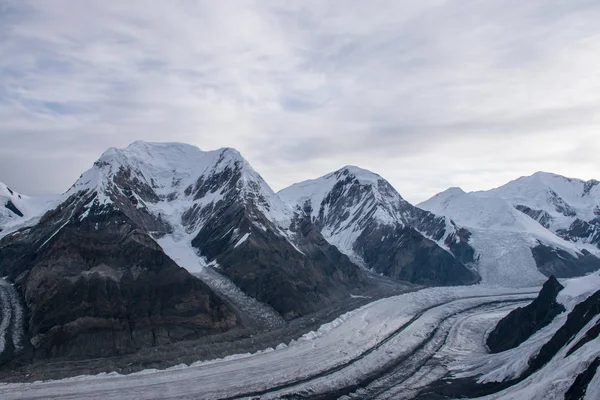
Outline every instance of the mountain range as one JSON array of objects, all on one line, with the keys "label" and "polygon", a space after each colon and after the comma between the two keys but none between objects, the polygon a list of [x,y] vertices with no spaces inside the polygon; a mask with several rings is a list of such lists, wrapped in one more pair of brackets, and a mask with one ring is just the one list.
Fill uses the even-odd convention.
[{"label": "mountain range", "polygon": [[587,182],[544,173],[518,179],[492,191],[468,193],[454,187],[417,206],[408,203],[382,176],[350,165],[322,177],[298,183],[276,193],[237,151],[231,147],[207,152],[186,144],[136,142],[123,149],[109,148],[63,195],[40,198],[26,197],[0,183],[0,274],[15,287],[25,307],[25,343],[37,357],[88,357],[120,354],[140,348],[227,331],[245,322],[239,308],[222,287],[231,287],[282,320],[294,320],[373,289],[376,276],[422,286],[482,284],[505,286],[539,286],[548,276],[569,277],[600,269],[600,186],[596,180]]}]

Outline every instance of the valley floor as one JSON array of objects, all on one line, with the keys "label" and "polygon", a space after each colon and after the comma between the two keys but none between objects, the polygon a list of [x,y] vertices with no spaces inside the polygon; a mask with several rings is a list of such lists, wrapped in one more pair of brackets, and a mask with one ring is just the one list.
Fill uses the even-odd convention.
[{"label": "valley floor", "polygon": [[[377,300],[345,314],[296,340],[280,340],[281,344],[250,354],[240,354],[214,360],[176,366],[165,370],[146,370],[127,375],[112,373],[33,383],[8,383],[0,386],[0,397],[4,399],[147,399],[318,398],[338,398],[348,396],[352,398],[407,399],[422,396],[426,387],[447,376],[460,360],[462,369],[474,368],[476,361],[486,357],[484,337],[497,321],[515,307],[524,305],[536,296],[539,288],[521,289],[492,288],[479,285],[470,287],[430,288]],[[499,368],[490,361],[490,371],[479,371],[488,374]]]}]

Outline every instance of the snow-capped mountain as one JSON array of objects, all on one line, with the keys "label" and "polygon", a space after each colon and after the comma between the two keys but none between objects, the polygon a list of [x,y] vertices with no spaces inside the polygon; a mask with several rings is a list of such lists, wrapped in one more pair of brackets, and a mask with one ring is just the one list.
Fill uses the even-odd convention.
[{"label": "snow-capped mountain", "polygon": [[297,183],[280,191],[279,196],[299,213],[308,216],[321,231],[324,237],[358,264],[392,277],[418,283],[446,285],[473,282],[479,278],[465,264],[473,261],[468,232],[455,226],[450,220],[412,206],[382,177],[369,171],[353,166],[348,166],[320,178]]},{"label": "snow-capped mountain", "polygon": [[[492,192],[468,194],[452,188],[423,204],[434,213],[410,205],[383,177],[357,167],[346,167],[320,178],[293,185],[277,194],[235,149],[227,148],[207,152],[186,144],[136,142],[123,149],[109,148],[62,196],[41,199],[29,198],[0,185],[0,274],[13,283],[23,297],[27,310],[29,339],[37,353],[43,356],[66,355],[105,355],[230,329],[239,323],[240,309],[231,305],[240,299],[280,322],[320,310],[328,304],[344,301],[352,294],[374,287],[366,269],[400,280],[429,285],[456,285],[479,281],[478,269],[484,282],[508,286],[524,286],[543,282],[544,275],[570,276],[598,269],[594,235],[565,240],[565,225],[574,237],[576,220],[593,225],[597,185],[584,183],[578,202],[561,187],[551,186],[555,208],[543,208],[542,200],[526,203],[528,192],[519,198],[513,189],[508,200]],[[562,218],[575,218],[569,225]]]},{"label": "snow-capped mountain", "polygon": [[[136,346],[152,345],[230,328],[236,324],[235,315],[220,297],[224,285],[237,286],[247,295],[269,305],[287,319],[315,311],[329,302],[348,298],[351,290],[367,285],[365,273],[334,247],[326,242],[310,222],[295,216],[236,150],[226,149],[205,152],[185,144],[136,142],[124,149],[110,148],[97,160],[38,222],[7,233],[0,241],[0,272],[21,287],[30,316],[29,333],[36,349],[41,355],[98,355],[111,354]],[[199,273],[204,283],[192,277],[188,271]],[[201,274],[210,266],[215,268],[211,274]]]},{"label": "snow-capped mountain", "polygon": [[[467,228],[472,234],[470,242],[476,251],[478,269],[484,283],[502,285],[525,286],[539,284],[548,276],[567,277],[581,275],[600,268],[600,261],[596,256],[600,254],[588,235],[585,240],[566,241],[566,236],[561,234],[563,227],[569,225],[566,219],[576,220],[577,209],[583,218],[593,215],[593,208],[587,211],[583,204],[589,204],[594,201],[586,197],[595,193],[591,190],[567,197],[563,188],[562,193],[573,204],[577,204],[577,208],[572,206],[553,189],[540,184],[550,175],[537,173],[531,177],[521,178],[497,189],[486,191],[466,193],[459,188],[449,188],[417,206],[440,215],[445,215],[458,224]],[[552,180],[563,180],[568,183],[568,179],[552,175]],[[558,210],[569,210],[570,216],[561,215]],[[574,201],[583,198],[578,202]]]},{"label": "snow-capped mountain", "polygon": [[506,200],[516,208],[537,221],[542,225],[566,240],[579,243],[591,243],[600,249],[600,182],[596,180],[585,181],[578,179],[568,178],[554,174],[542,172],[538,172],[533,175],[519,178],[496,189],[480,193],[483,195],[502,198]]}]

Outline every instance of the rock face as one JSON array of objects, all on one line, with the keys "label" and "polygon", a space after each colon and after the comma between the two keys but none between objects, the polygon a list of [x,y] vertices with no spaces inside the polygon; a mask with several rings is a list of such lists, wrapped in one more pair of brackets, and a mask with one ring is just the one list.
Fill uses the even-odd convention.
[{"label": "rock face", "polygon": [[358,264],[391,277],[416,283],[432,285],[449,285],[475,283],[480,277],[464,264],[473,262],[473,250],[468,242],[470,233],[455,226],[453,222],[413,206],[401,197],[390,184],[378,175],[356,167],[345,167],[337,171],[320,178],[295,184],[279,192],[280,196],[298,212],[310,219],[327,240]]},{"label": "rock face", "polygon": [[199,179],[195,185],[186,189],[190,197],[204,196],[204,193],[220,192],[219,200],[206,206],[193,206],[184,213],[183,219],[188,231],[195,232],[191,243],[209,263],[217,263],[219,270],[239,286],[244,292],[270,305],[288,319],[314,311],[331,301],[339,300],[349,295],[351,288],[359,288],[366,284],[366,275],[343,254],[325,240],[310,219],[294,214],[249,166],[242,160],[235,159],[230,165],[208,179]]},{"label": "rock face", "polygon": [[531,250],[539,270],[545,275],[549,276],[553,275],[559,278],[567,278],[584,275],[591,272],[596,271],[600,269],[600,258],[595,256],[585,249],[581,249],[581,253],[572,254],[559,248],[554,248],[538,243],[539,244],[531,249]]},{"label": "rock face", "polygon": [[0,243],[0,272],[16,283],[21,292],[28,310],[28,335],[37,357],[69,356],[80,357],[106,356],[132,351],[138,348],[227,330],[235,325],[236,317],[211,290],[167,257],[157,243],[124,213],[114,206],[101,206],[93,202],[95,197],[82,193],[72,196],[58,208],[47,213],[36,226],[6,236]]},{"label": "rock face", "polygon": [[556,301],[556,297],[563,287],[552,275],[544,284],[537,298],[531,303],[524,307],[515,309],[500,321],[489,335],[486,341],[488,347],[492,353],[498,353],[518,346],[538,331],[552,322],[557,315],[565,311],[564,307]]},{"label": "rock face", "polygon": [[180,248],[185,247],[195,260],[196,264],[185,268],[215,267],[217,272],[229,278],[247,294],[271,306],[287,319],[315,311],[329,302],[349,295],[351,290],[366,284],[366,275],[333,247],[323,248],[319,235],[304,235],[292,210],[276,195],[262,178],[236,150],[228,148],[204,152],[193,146],[176,143],[165,144],[137,142],[125,149],[111,149],[103,155],[92,170],[85,173],[70,191],[79,191],[100,185],[107,197],[155,238],[169,255],[178,256]]}]

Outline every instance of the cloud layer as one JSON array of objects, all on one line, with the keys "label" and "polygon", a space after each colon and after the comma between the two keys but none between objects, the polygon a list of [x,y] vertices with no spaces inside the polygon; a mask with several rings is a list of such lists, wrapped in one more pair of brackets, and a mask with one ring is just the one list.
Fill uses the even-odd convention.
[{"label": "cloud layer", "polygon": [[418,202],[451,185],[471,190],[495,187],[512,178],[542,170],[588,179],[600,177],[600,24],[600,5],[597,1],[513,0],[331,1],[206,1],[86,0],[0,0],[0,180],[25,193],[36,194],[64,191],[109,146],[123,147],[135,140],[188,142],[206,150],[227,146],[237,148],[275,189],[352,164],[373,170],[388,179],[409,201]]}]

